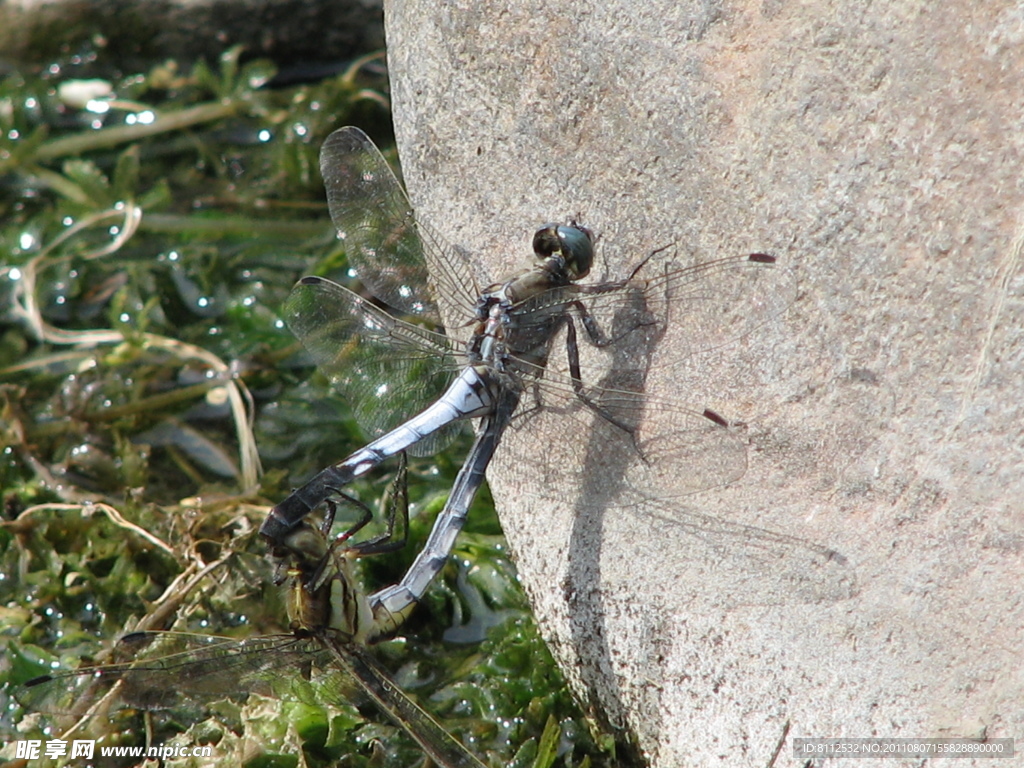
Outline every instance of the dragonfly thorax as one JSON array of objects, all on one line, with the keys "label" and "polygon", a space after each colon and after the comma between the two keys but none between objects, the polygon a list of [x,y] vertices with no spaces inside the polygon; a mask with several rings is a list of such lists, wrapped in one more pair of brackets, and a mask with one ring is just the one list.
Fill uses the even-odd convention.
[{"label": "dragonfly thorax", "polygon": [[[287,575],[289,580],[287,605],[291,631],[299,635],[314,635],[326,631],[335,632],[349,642],[365,643],[380,633],[375,623],[367,598],[357,586],[350,568],[354,550],[326,550],[326,554],[317,557],[314,549],[305,547],[301,551],[297,548],[292,550],[288,563]],[[304,521],[300,527],[323,537]]]}]

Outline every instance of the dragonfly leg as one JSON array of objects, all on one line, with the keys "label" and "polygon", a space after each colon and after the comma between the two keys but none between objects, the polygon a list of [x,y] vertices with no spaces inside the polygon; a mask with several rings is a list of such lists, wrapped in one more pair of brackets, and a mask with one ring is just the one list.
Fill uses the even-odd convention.
[{"label": "dragonfly leg", "polygon": [[[364,503],[337,488],[330,489],[335,498],[323,500],[327,509],[324,521],[315,528],[307,522],[301,522],[272,544],[271,555],[279,561],[274,578],[274,584],[282,584],[288,577],[288,572],[295,560],[305,563],[310,574],[305,579],[306,583],[319,585],[328,562],[341,554],[351,558],[395,550],[404,545],[408,528],[408,506],[406,458],[402,451],[398,473],[385,495],[382,505],[386,512],[387,528],[386,532],[369,540],[352,545],[346,543],[373,519],[373,511]],[[339,503],[359,511],[359,518],[327,545],[330,530],[335,520]],[[398,507],[402,509],[403,532],[398,539],[394,534],[395,522]],[[397,496],[397,503],[390,500]]]},{"label": "dragonfly leg", "polygon": [[[399,466],[394,479],[385,493],[381,506],[386,512],[387,529],[385,533],[351,547],[358,551],[358,556],[393,551],[401,548],[405,543],[406,533],[401,534],[400,540],[394,536],[394,525],[398,509],[401,509],[406,531],[408,526],[407,454],[401,451],[399,461]],[[346,530],[337,536],[331,546],[332,549],[350,539],[373,519],[373,512],[366,504],[338,489],[334,489],[334,493],[347,505],[360,511],[360,518]],[[324,520],[320,527],[326,540],[335,520],[338,502],[332,499],[324,501],[327,508]]]},{"label": "dragonfly leg", "polygon": [[[578,315],[590,339],[591,343],[600,348],[606,347],[616,343],[637,328],[658,325],[657,321],[653,319],[641,321],[614,336],[606,336],[582,301],[576,300],[571,305]],[[585,286],[579,286],[579,291],[585,295],[598,295],[620,291],[627,288],[635,279],[637,275],[649,262],[653,257],[674,246],[670,243],[652,251],[637,264],[626,279],[606,282],[597,285]]]},{"label": "dragonfly leg", "polygon": [[[660,322],[652,316],[645,306],[642,311],[643,317],[613,336],[609,336],[604,333],[585,305],[578,301],[573,303],[573,307],[579,316],[591,343],[598,348],[604,348],[618,343],[632,332],[640,328],[657,326]],[[625,286],[625,283],[617,283],[618,286]]]},{"label": "dragonfly leg", "polygon": [[674,247],[675,243],[671,243],[653,250],[644,257],[633,269],[628,277],[624,282],[627,283],[633,280],[637,275],[647,264],[654,256],[667,250]]},{"label": "dragonfly leg", "polygon": [[[368,540],[351,545],[347,549],[357,557],[386,553],[396,551],[405,546],[408,534],[408,506],[407,461],[406,452],[400,452],[399,467],[394,478],[385,494],[382,504],[387,525],[385,532]],[[347,540],[355,531],[351,529],[335,539],[331,546],[332,550]],[[396,522],[400,517],[401,523],[398,534],[395,533]],[[366,524],[363,520],[359,527]]]},{"label": "dragonfly leg", "polygon": [[[610,338],[605,335],[590,312],[582,301],[574,301],[572,305],[580,319],[592,344],[600,348],[609,346],[622,338],[623,334],[614,338]],[[571,326],[572,321],[570,316],[569,321]]]},{"label": "dragonfly leg", "polygon": [[[360,517],[352,526],[339,536],[342,540],[349,538],[365,526],[373,517],[372,511],[362,502],[338,489],[333,492],[347,505],[360,511]],[[326,511],[320,528],[325,537],[329,534],[335,520],[339,502],[333,499],[326,499],[324,503]]]},{"label": "dragonfly leg", "polygon": [[636,446],[636,427],[627,424],[610,413],[586,394],[582,379],[576,328],[573,319],[569,316],[566,323],[566,347],[572,385],[576,397],[596,413],[631,436]]},{"label": "dragonfly leg", "polygon": [[[329,490],[337,498],[331,499],[324,499],[323,503],[326,509],[323,520],[319,526],[322,535],[326,538],[334,524],[339,505],[343,504],[359,511],[359,517],[348,529],[338,536],[338,540],[346,540],[354,535],[372,520],[374,514],[367,505],[337,488]],[[290,530],[271,543],[275,547],[282,547],[286,549],[292,549],[287,542],[292,531]]]}]

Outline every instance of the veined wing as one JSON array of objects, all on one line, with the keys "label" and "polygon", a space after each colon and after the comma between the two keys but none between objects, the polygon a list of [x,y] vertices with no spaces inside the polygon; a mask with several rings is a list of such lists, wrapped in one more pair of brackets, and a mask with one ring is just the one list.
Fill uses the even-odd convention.
[{"label": "veined wing", "polygon": [[[458,362],[450,341],[445,335],[399,319],[344,287],[322,278],[310,277],[299,281],[286,301],[282,311],[285,321],[338,391],[352,407],[357,422],[373,439],[380,436],[437,399],[448,386]],[[455,427],[435,434],[410,448],[415,455],[431,455],[442,447]]]},{"label": "veined wing", "polygon": [[283,686],[295,693],[304,683],[303,670],[317,668],[317,697],[342,704],[346,701],[342,687],[356,682],[378,707],[408,733],[441,768],[482,768],[482,764],[434,719],[407,696],[368,653],[344,641],[335,630],[301,638],[294,635],[268,635],[242,640],[169,632],[140,632],[124,636],[116,652],[125,655],[144,653],[143,659],[44,676],[27,683],[15,698],[28,709],[50,715],[65,715],[77,719],[102,715],[117,705],[146,710],[168,710],[253,693],[281,695]]},{"label": "veined wing", "polygon": [[[357,127],[344,127],[330,134],[321,151],[321,172],[324,180],[331,217],[346,250],[352,272],[380,299],[400,312],[441,325],[439,306],[445,317],[469,319],[478,292],[453,248],[444,242],[433,230],[418,223],[407,195],[388,164],[372,141]],[[428,274],[428,261],[434,271]]]},{"label": "veined wing", "polygon": [[372,656],[356,646],[341,642],[326,632],[321,639],[337,663],[356,679],[381,710],[386,713],[411,735],[436,764],[445,768],[484,768],[484,764],[471,753],[424,710],[411,700],[380,666]]},{"label": "veined wing", "polygon": [[[173,632],[136,632],[122,638],[115,649],[115,656],[133,660],[39,677],[28,682],[15,698],[26,708],[52,715],[89,716],[92,709],[113,695],[124,706],[146,710],[172,709],[186,703],[251,693],[270,693],[271,671],[307,664],[322,650],[318,643],[290,635],[268,635],[244,640]],[[114,684],[120,687],[111,694]]]},{"label": "veined wing", "polygon": [[[583,356],[581,375],[583,395],[600,411],[632,434],[610,434],[609,440],[622,440],[621,451],[636,449],[643,458],[630,475],[648,493],[661,486],[672,485],[672,496],[686,495],[733,482],[746,472],[746,446],[741,433],[723,418],[699,405],[645,394],[650,376],[679,382],[700,366],[701,355],[741,342],[761,326],[780,316],[795,299],[796,289],[792,273],[760,257],[741,256],[682,267],[668,259],[651,258],[629,278],[619,281],[567,286],[542,293],[513,308],[510,324],[527,334],[539,310],[563,308],[579,317],[575,307],[581,304],[592,319],[602,346],[579,343]],[[564,345],[554,345],[546,370],[534,369],[543,402],[561,410],[579,411],[576,394],[564,360],[559,360]],[[662,351],[658,345],[666,330],[671,330],[672,346]],[[582,326],[577,335],[588,334]],[[530,365],[520,360],[520,369]]]},{"label": "veined wing", "polygon": [[627,279],[590,284],[575,284],[550,290],[525,300],[509,311],[511,322],[518,327],[529,328],[541,310],[560,306],[571,312],[576,304],[582,304],[608,342],[612,343],[641,328],[685,327],[685,346],[673,355],[680,359],[715,349],[737,341],[784,312],[796,298],[796,283],[791,271],[775,264],[775,258],[758,254],[731,257],[683,266],[656,253],[647,259]]}]

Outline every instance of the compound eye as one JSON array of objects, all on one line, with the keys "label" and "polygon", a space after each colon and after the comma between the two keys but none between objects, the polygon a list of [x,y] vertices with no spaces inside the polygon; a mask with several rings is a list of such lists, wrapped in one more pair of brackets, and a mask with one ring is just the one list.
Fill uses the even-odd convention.
[{"label": "compound eye", "polygon": [[576,280],[586,276],[589,272],[592,266],[594,258],[594,243],[592,234],[588,229],[574,224],[559,226],[557,230],[566,267],[571,279]]},{"label": "compound eye", "polygon": [[533,241],[534,252],[539,261],[545,261],[555,254],[559,254],[569,280],[576,280],[585,276],[590,270],[594,259],[593,236],[589,230],[574,223],[567,225],[549,223],[536,231]]},{"label": "compound eye", "polygon": [[535,233],[532,244],[535,255],[539,261],[544,261],[550,257],[562,247],[558,235],[559,224],[549,223],[544,225],[539,229]]}]

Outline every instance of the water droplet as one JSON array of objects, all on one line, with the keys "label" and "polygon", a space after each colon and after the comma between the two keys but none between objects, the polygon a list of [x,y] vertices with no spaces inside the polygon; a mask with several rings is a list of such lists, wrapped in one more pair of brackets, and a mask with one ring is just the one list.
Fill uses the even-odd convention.
[{"label": "water droplet", "polygon": [[102,79],[73,79],[61,83],[57,88],[58,98],[65,104],[73,108],[84,109],[97,113],[106,113],[109,109],[109,103],[104,100],[112,96],[113,88],[110,82]]}]

